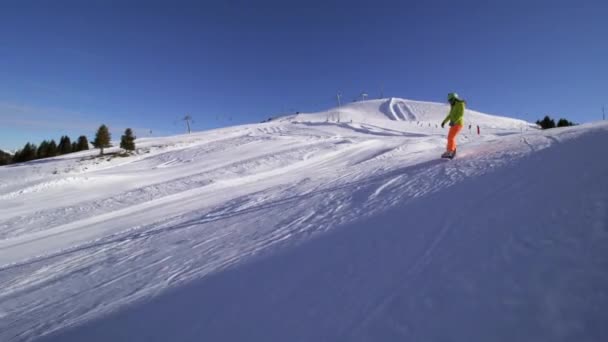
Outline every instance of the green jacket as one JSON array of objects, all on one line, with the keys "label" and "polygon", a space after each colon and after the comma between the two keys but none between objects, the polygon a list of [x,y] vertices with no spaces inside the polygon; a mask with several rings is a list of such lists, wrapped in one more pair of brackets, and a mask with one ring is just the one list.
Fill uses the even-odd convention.
[{"label": "green jacket", "polygon": [[458,125],[464,125],[464,121],[463,118],[465,110],[465,102],[463,101],[456,101],[454,105],[451,108],[449,113],[444,120],[443,119],[442,125],[444,124],[449,120],[451,124]]}]

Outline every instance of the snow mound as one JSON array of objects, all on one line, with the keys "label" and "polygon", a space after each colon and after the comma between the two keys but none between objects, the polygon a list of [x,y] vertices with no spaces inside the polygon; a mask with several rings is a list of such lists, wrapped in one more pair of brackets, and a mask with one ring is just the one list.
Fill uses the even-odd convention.
[{"label": "snow mound", "polygon": [[[334,108],[320,113],[302,114],[288,117],[290,120],[315,122],[332,121],[348,122],[359,123],[371,123],[391,125],[388,121],[412,122],[436,125],[442,121],[449,111],[449,105],[429,102],[416,101],[397,98],[362,101],[350,103],[338,108]],[[473,110],[467,109],[465,113],[465,124],[485,128],[509,130],[536,127],[535,125],[521,120],[481,113]]]}]

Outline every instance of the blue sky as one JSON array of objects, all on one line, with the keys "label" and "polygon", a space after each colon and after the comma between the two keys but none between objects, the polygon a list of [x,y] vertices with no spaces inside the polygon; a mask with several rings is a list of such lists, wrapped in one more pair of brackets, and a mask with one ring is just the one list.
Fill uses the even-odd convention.
[{"label": "blue sky", "polygon": [[601,106],[608,103],[608,1],[256,1],[9,1],[0,3],[0,148],[15,148],[47,138],[59,139],[62,134],[91,136],[102,122],[110,126],[115,139],[127,127],[133,127],[140,136],[183,133],[184,129],[178,119],[188,113],[195,117],[194,130],[258,121],[281,112],[322,110],[335,105],[335,92],[340,91],[348,101],[364,91],[372,97],[391,96],[430,101],[444,101],[447,92],[456,91],[466,98],[471,109],[534,121],[546,114],[584,123],[601,119]]}]

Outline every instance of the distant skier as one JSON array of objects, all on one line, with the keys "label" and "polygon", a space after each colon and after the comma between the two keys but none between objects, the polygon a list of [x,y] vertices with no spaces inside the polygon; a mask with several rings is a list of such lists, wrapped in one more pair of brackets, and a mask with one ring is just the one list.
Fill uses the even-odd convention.
[{"label": "distant skier", "polygon": [[464,122],[463,118],[465,110],[465,106],[466,102],[464,100],[460,99],[457,93],[448,93],[448,101],[451,107],[449,113],[440,125],[444,129],[445,123],[449,121],[450,128],[447,140],[447,147],[446,152],[442,154],[442,158],[448,158],[452,159],[456,154],[456,137],[463,127]]}]

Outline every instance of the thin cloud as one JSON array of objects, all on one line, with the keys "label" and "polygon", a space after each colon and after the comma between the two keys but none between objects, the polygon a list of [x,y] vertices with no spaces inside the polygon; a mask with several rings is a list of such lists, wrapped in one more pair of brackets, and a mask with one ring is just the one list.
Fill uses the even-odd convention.
[{"label": "thin cloud", "polygon": [[15,103],[11,102],[0,101],[0,114],[4,114],[17,113],[25,115],[43,115],[41,116],[57,115],[59,114],[64,115],[66,114],[72,116],[81,116],[84,114],[78,112],[66,110],[62,108],[48,107],[40,107],[24,104]]},{"label": "thin cloud", "polygon": [[75,129],[87,129],[94,128],[94,124],[89,123],[84,114],[59,108],[43,107],[38,107],[27,105],[3,102],[0,102],[0,124],[21,127],[38,128],[47,129],[52,128]]},{"label": "thin cloud", "polygon": [[31,81],[25,80],[21,83],[35,92],[39,92],[43,93],[48,96],[57,96],[65,98],[92,99],[95,97],[78,89],[62,86],[58,86],[51,84],[35,81]]},{"label": "thin cloud", "polygon": [[0,123],[4,126],[12,126],[18,128],[52,129],[71,130],[81,130],[92,131],[96,130],[101,123],[105,123],[109,126],[122,127],[127,125],[110,122],[102,122],[90,118],[97,117],[101,118],[101,116],[72,111],[59,108],[45,107],[39,107],[14,103],[0,102]]},{"label": "thin cloud", "polygon": [[47,129],[70,129],[91,130],[95,128],[95,125],[90,124],[86,123],[70,122],[64,122],[41,120],[26,119],[12,118],[7,119],[0,119],[0,124],[6,124],[14,126],[34,128]]},{"label": "thin cloud", "polygon": [[49,131],[49,130],[66,131],[78,131],[84,134],[93,134],[98,128],[100,124],[105,123],[110,129],[114,139],[120,139],[120,135],[123,134],[126,128],[131,128],[140,137],[145,137],[163,135],[164,132],[159,131],[149,127],[134,127],[133,125],[105,120],[99,120],[91,119],[94,115],[67,110],[59,108],[41,107],[5,102],[0,102],[0,126],[8,127]]}]

